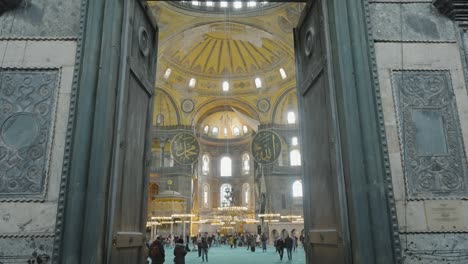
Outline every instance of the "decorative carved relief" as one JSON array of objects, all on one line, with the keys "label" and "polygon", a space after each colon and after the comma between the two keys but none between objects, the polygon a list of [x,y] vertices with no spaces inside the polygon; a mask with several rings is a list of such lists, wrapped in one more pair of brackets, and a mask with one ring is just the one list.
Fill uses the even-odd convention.
[{"label": "decorative carved relief", "polygon": [[395,85],[395,91],[403,162],[409,198],[430,198],[460,196],[467,194],[466,180],[467,176],[466,163],[458,114],[448,71],[399,71],[393,73],[393,81]]},{"label": "decorative carved relief", "polygon": [[22,198],[41,197],[44,192],[48,169],[52,130],[54,121],[57,89],[58,70],[0,70],[0,179],[0,198]]}]

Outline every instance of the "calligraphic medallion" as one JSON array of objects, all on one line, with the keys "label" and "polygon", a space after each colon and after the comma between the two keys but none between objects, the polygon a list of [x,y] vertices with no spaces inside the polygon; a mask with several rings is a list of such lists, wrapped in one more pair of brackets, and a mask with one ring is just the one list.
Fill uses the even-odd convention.
[{"label": "calligraphic medallion", "polygon": [[182,132],[174,136],[171,142],[170,150],[173,157],[176,162],[183,165],[189,165],[194,163],[198,158],[200,150],[200,146],[197,140],[194,135],[186,132]]},{"label": "calligraphic medallion", "polygon": [[281,151],[281,139],[279,135],[274,132],[270,130],[260,130],[253,138],[251,147],[253,158],[254,156],[255,161],[262,165],[270,164],[277,160],[280,155]]}]

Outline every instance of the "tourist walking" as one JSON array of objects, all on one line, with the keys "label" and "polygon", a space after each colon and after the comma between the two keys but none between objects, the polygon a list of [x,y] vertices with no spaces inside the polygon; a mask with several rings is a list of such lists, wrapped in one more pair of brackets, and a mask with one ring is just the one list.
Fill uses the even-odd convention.
[{"label": "tourist walking", "polygon": [[250,246],[250,243],[252,238],[250,234],[248,235],[247,236],[246,242],[247,246],[247,250],[249,250]]},{"label": "tourist walking", "polygon": [[287,251],[288,260],[291,261],[292,259],[292,253],[293,243],[293,239],[288,235],[286,235],[285,244],[284,242],[285,246],[285,247]]},{"label": "tourist walking", "polygon": [[163,264],[165,260],[165,252],[164,247],[161,241],[161,239],[160,237],[156,237],[158,238],[150,245],[148,254],[152,264]]},{"label": "tourist walking", "polygon": [[202,262],[206,261],[205,260],[205,258],[207,263],[208,261],[208,243],[206,238],[204,236],[202,239]]},{"label": "tourist walking", "polygon": [[276,242],[276,247],[278,254],[279,252],[280,260],[284,259],[283,258],[284,250],[284,242],[282,238],[283,237],[279,237]]},{"label": "tourist walking", "polygon": [[177,264],[185,264],[185,256],[187,253],[186,248],[184,244],[183,239],[179,238],[181,239],[178,239],[174,249],[174,263]]}]

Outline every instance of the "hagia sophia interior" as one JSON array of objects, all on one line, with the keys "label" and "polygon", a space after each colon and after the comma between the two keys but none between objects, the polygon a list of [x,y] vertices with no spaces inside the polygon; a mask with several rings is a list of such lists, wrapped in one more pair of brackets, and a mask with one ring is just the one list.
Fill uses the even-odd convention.
[{"label": "hagia sophia interior", "polygon": [[[301,150],[298,126],[300,122],[297,107],[293,35],[293,27],[297,24],[303,4],[299,3],[235,2],[210,2],[186,1],[182,2],[150,2],[150,6],[158,21],[159,39],[153,131],[152,161],[148,200],[148,231],[152,238],[156,235],[179,234],[250,232],[266,232],[271,237],[285,230],[298,236],[303,229]],[[255,153],[255,141],[261,140],[259,131],[269,131],[267,137],[277,141],[273,153]],[[185,135],[194,146],[190,148],[180,148]]]}]

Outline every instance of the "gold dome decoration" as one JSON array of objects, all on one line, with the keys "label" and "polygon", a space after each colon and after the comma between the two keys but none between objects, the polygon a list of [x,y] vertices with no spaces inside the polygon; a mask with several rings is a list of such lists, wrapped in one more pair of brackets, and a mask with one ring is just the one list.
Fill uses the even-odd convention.
[{"label": "gold dome decoration", "polygon": [[226,75],[250,75],[257,73],[279,68],[280,63],[289,55],[284,48],[275,41],[272,35],[253,27],[234,23],[216,23],[198,27],[179,35],[184,37],[184,41],[173,41],[171,46],[164,55],[167,59],[174,64],[182,67],[189,72],[198,75],[200,74],[212,77],[226,78]]},{"label": "gold dome decoration", "polygon": [[[231,90],[235,93],[248,90],[255,91],[255,78],[259,77],[262,82],[262,88],[276,87],[276,83],[284,81],[279,74],[279,68],[288,67],[294,61],[292,49],[280,39],[265,31],[255,27],[243,24],[230,22],[216,22],[192,28],[174,36],[160,47],[158,62],[161,67],[159,80],[163,83],[169,82],[174,89],[192,89],[202,92],[222,92],[222,82],[226,80],[230,82]],[[164,71],[168,68],[172,69],[173,75],[168,79],[163,78]],[[191,78],[197,79],[195,87],[188,87]]]}]

